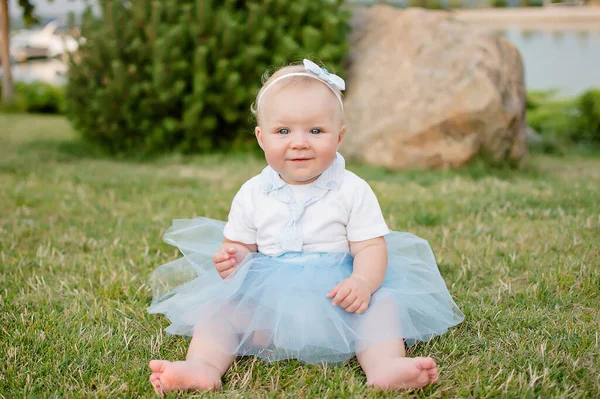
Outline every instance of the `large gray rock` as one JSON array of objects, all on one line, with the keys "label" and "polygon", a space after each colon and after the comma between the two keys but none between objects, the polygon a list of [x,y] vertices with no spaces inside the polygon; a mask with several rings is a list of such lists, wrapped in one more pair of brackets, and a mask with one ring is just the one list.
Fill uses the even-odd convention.
[{"label": "large gray rock", "polygon": [[507,159],[520,164],[527,155],[526,138],[524,70],[521,57],[517,49],[507,41],[490,33],[485,33],[453,19],[451,13],[426,11],[421,9],[400,10],[383,5],[357,11],[354,16],[348,77],[348,90],[344,99],[348,132],[341,150],[344,155],[372,164],[396,169],[450,167],[460,166],[479,153],[496,160]]}]

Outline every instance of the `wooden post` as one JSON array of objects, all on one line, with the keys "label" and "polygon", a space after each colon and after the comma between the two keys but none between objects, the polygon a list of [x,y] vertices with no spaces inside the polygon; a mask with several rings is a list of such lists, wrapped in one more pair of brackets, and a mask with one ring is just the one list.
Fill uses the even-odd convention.
[{"label": "wooden post", "polygon": [[0,40],[1,44],[2,66],[3,70],[2,93],[2,102],[6,105],[12,105],[14,98],[14,89],[12,76],[9,40],[9,29],[10,31],[9,19],[8,0],[0,0],[1,8],[1,19],[0,23],[1,27],[1,36]]}]

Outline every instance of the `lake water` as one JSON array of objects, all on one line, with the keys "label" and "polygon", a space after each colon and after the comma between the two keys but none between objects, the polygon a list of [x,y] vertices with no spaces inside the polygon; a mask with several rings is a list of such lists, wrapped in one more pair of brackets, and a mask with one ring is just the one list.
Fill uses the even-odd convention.
[{"label": "lake water", "polygon": [[[539,90],[558,89],[562,95],[569,96],[576,95],[592,87],[600,87],[600,31],[525,31],[517,29],[512,29],[500,33],[520,50],[523,57],[525,66],[526,84],[528,90]],[[15,79],[25,81],[41,80],[55,84],[61,84],[65,82],[65,66],[60,60],[47,60],[15,65],[13,71]]]},{"label": "lake water", "polygon": [[511,29],[501,33],[504,37],[515,45],[520,51],[524,61],[526,85],[528,90],[536,90],[559,89],[560,93],[566,96],[576,95],[592,87],[600,88],[600,30],[594,31],[524,31],[516,29]]},{"label": "lake water", "polygon": [[48,60],[34,60],[24,63],[14,64],[12,70],[14,80],[27,82],[40,81],[57,85],[61,85],[66,83],[66,77],[67,67],[65,63],[57,59],[50,59]]}]

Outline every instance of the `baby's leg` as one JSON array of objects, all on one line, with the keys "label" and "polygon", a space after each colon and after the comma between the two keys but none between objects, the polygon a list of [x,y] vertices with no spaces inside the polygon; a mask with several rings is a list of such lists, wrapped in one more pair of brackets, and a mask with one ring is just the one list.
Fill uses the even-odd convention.
[{"label": "baby's leg", "polygon": [[215,324],[195,330],[185,361],[170,362],[163,360],[152,360],[149,365],[153,372],[149,379],[156,391],[161,397],[164,393],[179,390],[215,390],[221,388],[221,378],[227,370],[234,359],[233,353],[238,343],[236,335],[232,333],[232,329],[223,324],[219,325]]},{"label": "baby's leg", "polygon": [[[398,338],[377,343],[369,346],[364,342],[357,345],[357,357],[362,368],[366,375],[368,385],[387,390],[420,388],[439,380],[435,361],[428,357],[406,358],[403,338]],[[380,298],[372,304],[370,311],[363,317],[367,318],[362,324],[367,341],[380,331],[398,332],[397,336],[401,336],[398,331],[398,322],[396,316],[397,310],[392,300],[385,298]]]}]

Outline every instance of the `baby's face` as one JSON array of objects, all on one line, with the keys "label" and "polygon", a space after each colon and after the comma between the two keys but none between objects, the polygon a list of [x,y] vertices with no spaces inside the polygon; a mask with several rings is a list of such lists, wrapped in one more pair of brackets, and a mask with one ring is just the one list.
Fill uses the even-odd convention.
[{"label": "baby's face", "polygon": [[271,89],[266,95],[261,106],[259,124],[255,130],[258,141],[265,154],[268,163],[288,184],[307,184],[313,182],[332,164],[345,132],[340,105],[336,97],[326,85],[317,81],[313,83],[303,83]]}]

